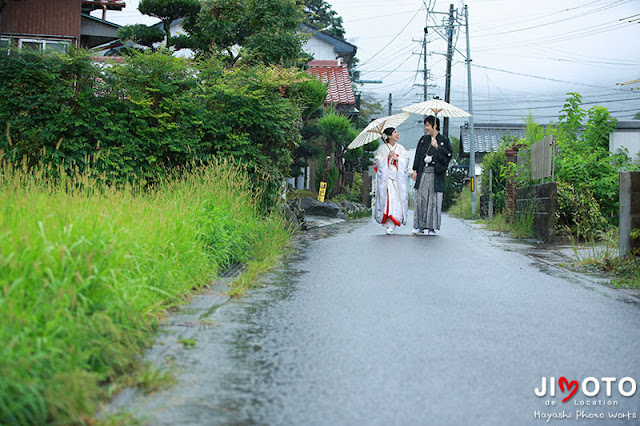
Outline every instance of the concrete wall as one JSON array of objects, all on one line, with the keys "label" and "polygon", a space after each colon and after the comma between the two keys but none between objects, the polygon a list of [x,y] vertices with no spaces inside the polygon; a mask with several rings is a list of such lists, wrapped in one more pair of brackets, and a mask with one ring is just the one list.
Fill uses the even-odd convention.
[{"label": "concrete wall", "polygon": [[338,56],[335,51],[333,45],[325,41],[321,40],[316,37],[311,37],[302,47],[305,52],[313,55],[315,59],[322,60],[335,60]]},{"label": "concrete wall", "polygon": [[615,132],[610,135],[609,150],[614,153],[623,148],[627,150],[629,155],[634,162],[639,163],[640,161],[640,133],[626,132]]},{"label": "concrete wall", "polygon": [[616,131],[610,134],[609,139],[609,150],[615,154],[621,148],[625,148],[634,162],[640,163],[640,120],[632,120],[630,121],[618,121],[616,127]]},{"label": "concrete wall", "polygon": [[620,220],[619,255],[622,257],[629,255],[633,248],[640,248],[640,241],[636,240],[632,241],[629,235],[633,229],[640,228],[640,172],[620,172],[620,193],[619,197],[620,211]]},{"label": "concrete wall", "polygon": [[554,242],[555,238],[555,230],[557,206],[557,184],[554,182],[536,185],[525,188],[518,188],[516,191],[516,216],[533,214],[533,222],[534,234],[536,238],[545,242]]}]

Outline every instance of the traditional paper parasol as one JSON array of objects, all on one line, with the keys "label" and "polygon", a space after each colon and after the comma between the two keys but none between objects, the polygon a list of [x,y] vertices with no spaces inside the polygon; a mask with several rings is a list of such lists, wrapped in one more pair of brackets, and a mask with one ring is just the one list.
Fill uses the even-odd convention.
[{"label": "traditional paper parasol", "polygon": [[381,137],[383,131],[390,127],[395,127],[407,120],[410,115],[409,111],[376,119],[370,122],[367,126],[347,147],[349,149],[354,149],[371,142]]},{"label": "traditional paper parasol", "polygon": [[436,97],[436,98],[419,103],[414,104],[401,108],[403,111],[423,115],[431,115],[443,117],[469,117],[471,114]]}]

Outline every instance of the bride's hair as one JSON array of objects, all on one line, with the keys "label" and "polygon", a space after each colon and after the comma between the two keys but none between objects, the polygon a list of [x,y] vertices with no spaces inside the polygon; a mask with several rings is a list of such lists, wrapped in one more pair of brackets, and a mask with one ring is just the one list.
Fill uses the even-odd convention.
[{"label": "bride's hair", "polygon": [[390,127],[383,130],[382,134],[382,138],[384,142],[387,142],[389,137],[395,130],[395,128],[394,127]]}]

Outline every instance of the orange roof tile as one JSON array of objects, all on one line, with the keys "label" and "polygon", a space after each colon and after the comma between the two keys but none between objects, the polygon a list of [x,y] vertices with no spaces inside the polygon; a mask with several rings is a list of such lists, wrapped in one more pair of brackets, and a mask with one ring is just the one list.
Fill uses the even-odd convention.
[{"label": "orange roof tile", "polygon": [[324,104],[350,104],[355,105],[355,99],[347,66],[340,60],[313,60],[308,63],[308,73],[313,76],[320,79],[324,83],[329,82],[327,97]]}]

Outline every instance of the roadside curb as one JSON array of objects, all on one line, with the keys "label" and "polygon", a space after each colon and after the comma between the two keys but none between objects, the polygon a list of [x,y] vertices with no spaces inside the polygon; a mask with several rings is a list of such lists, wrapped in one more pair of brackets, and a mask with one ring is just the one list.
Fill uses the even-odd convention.
[{"label": "roadside curb", "polygon": [[[507,245],[519,248],[518,251],[523,255],[557,269],[578,275],[584,280],[594,284],[598,284],[621,293],[636,300],[640,301],[640,289],[634,289],[618,288],[610,284],[614,276],[603,271],[589,271],[585,266],[580,265],[578,257],[574,250],[573,246],[564,244],[546,244],[540,241],[532,239],[515,239],[502,232],[488,230],[483,224],[479,224],[472,220],[460,219],[471,228],[480,232],[490,240],[502,246]],[[578,251],[582,250],[578,247]]]}]

